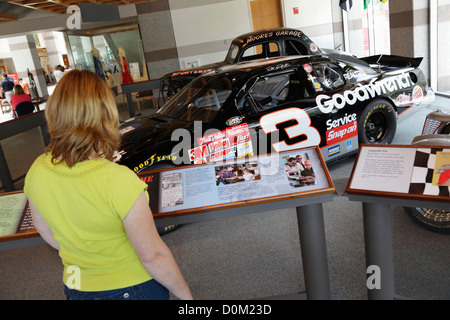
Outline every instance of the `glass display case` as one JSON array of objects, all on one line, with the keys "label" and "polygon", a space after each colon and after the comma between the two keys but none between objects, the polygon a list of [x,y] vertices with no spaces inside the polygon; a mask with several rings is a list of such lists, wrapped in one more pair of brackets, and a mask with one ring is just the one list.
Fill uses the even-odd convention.
[{"label": "glass display case", "polygon": [[101,78],[105,79],[112,88],[124,84],[148,80],[148,76],[140,32],[137,24],[128,25],[92,30],[78,30],[68,33],[68,39],[74,63],[73,67],[76,69],[88,69],[98,74]]}]

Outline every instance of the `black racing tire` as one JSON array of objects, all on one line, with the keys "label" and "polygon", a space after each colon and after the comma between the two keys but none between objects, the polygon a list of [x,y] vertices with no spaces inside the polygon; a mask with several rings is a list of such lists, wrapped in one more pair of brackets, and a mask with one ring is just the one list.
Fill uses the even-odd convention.
[{"label": "black racing tire", "polygon": [[392,141],[395,135],[397,127],[397,114],[395,108],[389,101],[381,99],[376,99],[369,103],[361,114],[358,126],[358,135],[360,144],[390,144]]},{"label": "black racing tire", "polygon": [[430,231],[443,234],[450,234],[450,211],[433,209],[414,207],[404,207],[404,209],[408,215],[414,222]]},{"label": "black racing tire", "polygon": [[441,134],[450,134],[450,123],[447,123],[444,127],[441,132]]}]

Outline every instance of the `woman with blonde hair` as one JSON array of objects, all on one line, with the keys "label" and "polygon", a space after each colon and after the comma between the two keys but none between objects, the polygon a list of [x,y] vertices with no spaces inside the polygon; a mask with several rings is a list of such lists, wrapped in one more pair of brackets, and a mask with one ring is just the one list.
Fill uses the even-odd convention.
[{"label": "woman with blonde hair", "polygon": [[112,161],[120,142],[118,111],[111,90],[98,76],[87,70],[73,70],[62,78],[47,102],[45,113],[51,140],[46,152],[35,160],[26,177],[24,191],[28,198],[34,225],[43,238],[58,251],[64,265],[64,291],[68,299],[169,299],[169,291],[180,299],[192,299],[190,291],[170,251],[157,232],[148,202],[147,185],[130,169]]}]

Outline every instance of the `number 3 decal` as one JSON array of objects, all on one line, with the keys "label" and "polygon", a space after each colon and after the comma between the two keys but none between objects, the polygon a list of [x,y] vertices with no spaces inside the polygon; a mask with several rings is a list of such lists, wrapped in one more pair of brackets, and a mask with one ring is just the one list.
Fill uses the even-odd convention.
[{"label": "number 3 decal", "polygon": [[289,143],[285,140],[277,142],[272,145],[277,152],[311,146],[319,145],[321,141],[320,135],[316,128],[310,126],[311,124],[311,120],[308,114],[304,110],[297,108],[289,108],[268,114],[260,118],[260,124],[264,132],[267,134],[280,130],[276,127],[290,121],[296,122],[295,124],[284,128],[289,140],[295,140],[296,137],[304,136],[305,138],[299,142]]}]

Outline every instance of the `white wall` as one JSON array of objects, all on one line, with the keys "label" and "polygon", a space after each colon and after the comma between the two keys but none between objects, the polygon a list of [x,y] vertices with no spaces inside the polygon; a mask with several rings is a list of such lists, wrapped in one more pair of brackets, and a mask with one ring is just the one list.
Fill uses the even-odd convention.
[{"label": "white wall", "polygon": [[47,51],[48,60],[48,64],[51,68],[52,71],[54,71],[55,66],[60,64],[61,65],[65,64],[62,58],[62,54],[67,54],[67,50],[64,39],[64,34],[61,32],[47,32],[43,34],[45,38],[45,43]]},{"label": "white wall", "polygon": [[5,39],[0,39],[0,59],[3,58],[10,58],[11,54],[10,53],[9,46],[7,38],[3,38]]},{"label": "white wall", "polygon": [[201,5],[195,5],[199,1],[179,0],[170,0],[171,15],[180,64],[182,68],[189,67],[188,62],[196,62],[203,65],[224,60],[231,40],[237,36],[252,31],[251,17],[248,0],[239,0],[219,2],[200,1]]},{"label": "white wall", "polygon": [[[337,5],[330,0],[281,0],[285,27],[289,27],[299,29],[305,33],[314,42],[321,48],[334,48],[332,10],[332,5]],[[294,8],[298,8],[298,14],[294,14]]]}]

